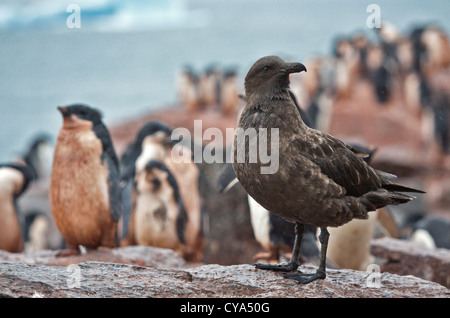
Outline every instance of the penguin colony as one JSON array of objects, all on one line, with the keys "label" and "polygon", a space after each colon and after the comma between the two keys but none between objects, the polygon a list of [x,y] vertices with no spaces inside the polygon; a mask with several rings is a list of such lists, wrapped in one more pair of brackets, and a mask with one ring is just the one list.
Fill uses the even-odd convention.
[{"label": "penguin colony", "polygon": [[176,85],[178,97],[182,105],[191,113],[202,111],[215,110],[219,109],[224,116],[235,115],[238,110],[240,104],[239,95],[240,94],[237,69],[232,66],[222,68],[214,64],[206,66],[203,72],[196,71],[191,65],[186,65],[178,72]]},{"label": "penguin colony", "polygon": [[[133,141],[119,159],[99,110],[82,103],[58,107],[63,122],[49,160],[41,160],[49,154],[48,137],[39,136],[19,163],[0,164],[0,249],[12,252],[50,248],[65,248],[61,255],[80,253],[80,246],[91,249],[133,245],[146,245],[172,249],[188,261],[201,262],[206,244],[203,229],[203,210],[199,190],[199,170],[193,161],[190,146],[184,147],[182,164],[174,161],[170,154],[176,141],[171,140],[172,128],[160,122],[150,122],[142,126]],[[403,35],[390,24],[385,23],[377,32],[378,43],[371,43],[362,33],[351,37],[341,37],[335,40],[332,57],[316,57],[307,61],[308,73],[292,74],[289,95],[301,118],[307,126],[327,132],[333,99],[344,99],[350,97],[352,84],[359,79],[368,79],[373,87],[374,96],[381,107],[390,101],[393,89],[401,88],[410,109],[423,119],[425,129],[446,154],[450,151],[449,112],[450,94],[439,81],[439,72],[450,65],[450,53],[448,37],[438,27],[430,26],[415,29],[408,35]],[[284,252],[291,257],[288,267],[271,264],[258,264],[259,269],[287,270],[298,267],[298,261],[310,262],[319,266],[317,273],[308,277],[296,274],[289,276],[302,283],[325,277],[324,258],[336,249],[327,239],[326,225],[340,225],[343,221],[327,223],[313,222],[301,226],[295,216],[278,213],[263,199],[258,201],[245,173],[239,172],[238,179],[249,190],[248,201],[255,238],[269,253],[254,255],[257,260],[279,261]],[[190,66],[184,67],[178,77],[177,87],[181,104],[191,113],[219,109],[224,116],[236,116],[243,99],[247,105],[249,96],[240,97],[237,69],[208,65],[200,75]],[[48,204],[52,214],[52,218],[37,210],[29,211],[22,218],[17,201],[46,177],[48,182]],[[425,230],[433,236],[432,247],[449,247],[448,222],[434,218],[420,221],[411,226],[414,231]],[[397,194],[382,202],[372,203],[374,208],[389,204],[399,204],[408,201],[410,197]],[[381,174],[385,186],[394,190],[417,191],[393,184],[390,176]],[[53,225],[62,236],[55,244],[48,236],[49,230]],[[337,264],[327,258],[327,266],[364,268],[362,260],[356,266]],[[351,145],[350,149],[358,158],[365,155]],[[373,222],[371,218],[364,222],[373,230]],[[318,240],[316,234],[317,228],[323,228]],[[220,187],[224,188],[231,182],[224,180]],[[330,228],[331,237],[340,237]],[[354,217],[366,218],[366,214]],[[305,105],[306,111],[298,105]]]},{"label": "penguin colony", "polygon": [[[84,249],[109,248],[132,245],[145,245],[172,249],[190,262],[200,262],[203,256],[204,242],[202,219],[202,204],[199,193],[199,170],[192,160],[191,147],[183,147],[183,151],[178,153],[181,162],[172,160],[171,151],[175,141],[171,140],[171,128],[159,122],[150,122],[144,125],[119,160],[114,148],[109,132],[102,120],[102,113],[98,110],[83,103],[57,107],[63,120],[53,151],[51,173],[43,162],[48,158],[48,137],[38,136],[20,162],[0,165],[1,222],[0,249],[12,252],[22,252],[25,246],[24,239],[28,244],[28,251],[50,248],[60,249],[59,256],[78,254]],[[48,202],[36,205],[43,210],[28,207],[25,200],[22,221],[18,208],[17,200],[27,189],[32,181],[37,184],[42,180],[47,189]],[[52,245],[49,233],[53,223],[64,239],[61,244]],[[51,210],[51,221],[43,211],[47,209]],[[40,201],[33,198],[34,205]]]},{"label": "penguin colony", "polygon": [[391,23],[383,22],[380,28],[375,28],[375,39],[371,40],[367,35],[359,32],[349,35],[343,35],[335,38],[332,44],[332,54],[308,58],[305,62],[309,71],[303,75],[295,74],[291,75],[291,89],[297,97],[300,105],[305,108],[310,118],[315,124],[317,129],[327,132],[329,128],[333,101],[347,100],[352,96],[354,83],[363,80],[370,84],[374,98],[380,107],[385,107],[394,98],[395,92],[399,92],[409,111],[420,119],[424,139],[436,145],[443,153],[448,154],[450,145],[449,112],[450,106],[450,92],[444,83],[443,76],[450,65],[450,43],[447,34],[434,24],[415,28],[408,34],[403,34]]}]

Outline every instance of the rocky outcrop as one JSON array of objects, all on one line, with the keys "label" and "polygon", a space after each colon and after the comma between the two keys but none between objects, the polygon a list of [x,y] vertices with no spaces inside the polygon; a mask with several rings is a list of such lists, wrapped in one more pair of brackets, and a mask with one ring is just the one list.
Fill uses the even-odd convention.
[{"label": "rocky outcrop", "polygon": [[152,267],[168,267],[172,268],[181,267],[186,267],[187,265],[183,258],[170,249],[157,248],[144,246],[129,246],[110,249],[106,248],[102,248],[77,255],[60,257],[57,250],[45,250],[28,253],[10,253],[0,250],[0,261],[13,262],[19,262],[32,265],[65,266],[82,262],[87,262],[92,261],[136,265]]},{"label": "rocky outcrop", "polygon": [[[259,270],[248,264],[226,266],[214,264],[202,265],[185,263],[177,254],[170,250],[150,247],[137,246],[95,251],[82,255],[70,257],[57,257],[53,251],[43,251],[30,254],[15,254],[4,252],[0,253],[0,297],[50,297],[54,298],[77,297],[140,297],[191,298],[206,297],[210,298],[235,297],[243,298],[248,297],[280,297],[284,298],[299,297],[389,297],[393,298],[410,297],[450,297],[450,290],[438,284],[412,276],[401,276],[381,271],[368,272],[349,270],[327,270],[327,279],[316,281],[307,285],[300,285],[291,280],[284,278],[281,273]],[[306,272],[313,272],[315,267],[306,266],[301,268]]]},{"label": "rocky outcrop", "polygon": [[[299,297],[450,297],[450,291],[441,285],[410,276],[401,276],[381,272],[377,288],[368,286],[369,273],[350,270],[329,270],[327,278],[307,285],[300,285],[288,279],[283,278],[282,274],[258,270],[250,265],[234,265],[230,266],[212,265],[205,265],[193,268],[159,268],[125,264],[94,262],[83,262],[66,267],[62,266],[32,265],[16,262],[0,262],[0,297],[102,297],[181,297],[186,298],[211,297],[282,297],[286,298]],[[308,272],[315,269],[307,267]]]},{"label": "rocky outcrop", "polygon": [[380,265],[381,272],[388,272],[403,275],[413,275],[431,281],[436,282],[450,289],[450,250],[446,249],[427,249],[415,244],[399,240],[388,238],[384,238],[372,241],[370,250],[373,255],[386,261]]}]

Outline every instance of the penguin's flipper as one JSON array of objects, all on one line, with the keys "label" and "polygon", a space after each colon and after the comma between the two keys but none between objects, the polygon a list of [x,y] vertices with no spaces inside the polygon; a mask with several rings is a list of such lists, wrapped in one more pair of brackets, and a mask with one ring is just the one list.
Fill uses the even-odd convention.
[{"label": "penguin's flipper", "polygon": [[121,180],[121,184],[120,192],[122,208],[122,235],[121,239],[126,238],[128,235],[129,228],[131,220],[132,208],[132,202],[133,188],[134,182],[132,178],[131,178]]},{"label": "penguin's flipper", "polygon": [[114,221],[118,222],[122,214],[122,208],[120,182],[119,184],[120,177],[118,168],[115,163],[113,159],[109,156],[105,154],[104,159],[106,162],[108,170],[108,177],[109,197],[110,207],[112,216]]},{"label": "penguin's flipper", "polygon": [[118,173],[119,169],[119,160],[114,148],[109,132],[106,127],[102,122],[101,122],[94,125],[93,130],[97,137],[101,140],[103,148],[103,155],[105,155],[111,159],[112,165],[116,169]]},{"label": "penguin's flipper", "polygon": [[238,180],[235,173],[231,163],[225,163],[225,167],[219,176],[217,184],[217,188],[220,193],[225,193],[237,183],[238,183]]},{"label": "penguin's flipper", "polygon": [[108,179],[109,195],[110,207],[113,218],[117,223],[122,213],[122,208],[119,182],[120,180],[120,173],[119,160],[114,148],[110,135],[105,125],[101,121],[93,126],[93,130],[97,137],[101,140],[103,148],[102,158],[101,159],[106,162],[108,173]]},{"label": "penguin's flipper", "polygon": [[180,197],[180,201],[178,203],[179,212],[177,217],[176,224],[177,234],[179,239],[181,243],[185,243],[186,241],[185,235],[186,227],[188,219],[188,216],[181,198]]},{"label": "penguin's flipper", "polygon": [[169,168],[162,162],[157,160],[150,160],[146,165],[145,169],[149,170],[150,169],[154,168],[158,169],[167,173],[167,181],[172,189],[173,191],[173,198],[178,208],[178,212],[176,220],[176,230],[178,238],[182,244],[186,242],[185,232],[188,220],[188,215],[185,208],[180,192],[178,184],[176,179]]},{"label": "penguin's flipper", "polygon": [[172,173],[165,165],[161,163],[161,166],[165,168],[165,170],[168,174],[167,180],[172,188],[175,201],[178,207],[178,213],[176,221],[176,227],[177,235],[181,243],[186,243],[185,233],[188,220],[188,215],[186,211],[184,203],[182,198],[180,192],[176,179]]},{"label": "penguin's flipper", "polygon": [[385,233],[391,237],[396,238],[400,238],[401,236],[401,231],[394,218],[389,208],[388,207],[385,207],[378,209],[378,213],[377,216],[379,224],[381,225],[382,229]]}]

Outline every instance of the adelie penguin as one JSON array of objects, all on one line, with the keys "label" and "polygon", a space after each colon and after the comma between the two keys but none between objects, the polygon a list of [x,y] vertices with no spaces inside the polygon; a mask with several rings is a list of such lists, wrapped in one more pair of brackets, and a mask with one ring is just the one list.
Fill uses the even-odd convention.
[{"label": "adelie penguin", "polygon": [[202,204],[199,192],[199,177],[200,171],[193,161],[191,151],[188,147],[182,146],[183,151],[177,153],[179,161],[173,160],[172,153],[174,141],[178,144],[179,140],[171,140],[172,129],[160,122],[152,121],[144,125],[139,131],[135,141],[128,147],[121,160],[122,166],[122,197],[124,209],[122,241],[121,245],[131,245],[136,244],[136,224],[133,206],[139,198],[139,194],[136,188],[136,179],[144,170],[149,161],[154,160],[161,162],[170,170],[176,180],[180,198],[184,205],[187,216],[187,223],[184,230],[185,243],[181,255],[187,260],[193,262],[201,261],[205,243],[203,234],[202,217]]},{"label": "adelie penguin", "polygon": [[19,214],[17,202],[18,198],[24,193],[28,187],[29,183],[33,180],[34,176],[33,170],[27,166],[16,164],[1,164],[0,167],[0,249],[15,253],[22,252],[24,244],[19,219]]},{"label": "adelie penguin", "polygon": [[85,105],[75,104],[75,105],[57,107],[63,118],[63,124],[58,134],[54,154],[50,188],[50,203],[52,212],[56,225],[65,239],[69,251],[64,253],[77,253],[80,245],[89,248],[107,247],[111,248],[116,246],[116,237],[117,223],[121,213],[121,209],[119,185],[119,162],[108,131],[102,120],[102,114],[97,110]]},{"label": "adelie penguin", "polygon": [[229,69],[224,72],[223,76],[223,80],[220,92],[221,96],[220,101],[220,105],[222,113],[226,116],[231,115],[235,116],[236,111],[239,104],[239,94],[237,88],[237,73],[235,69]]},{"label": "adelie penguin", "polygon": [[177,83],[176,83],[179,100],[183,107],[185,107],[187,111],[191,112],[195,112],[199,110],[200,102],[199,81],[199,77],[191,66],[186,65],[179,73],[177,77]]},{"label": "adelie penguin", "polygon": [[[369,212],[390,204],[400,204],[408,202],[414,198],[399,192],[424,192],[394,183],[395,175],[373,169],[362,159],[368,155],[348,145],[333,136],[308,127],[303,122],[288,91],[290,73],[306,71],[306,67],[300,63],[289,63],[276,56],[266,56],[255,62],[245,77],[245,92],[247,104],[240,117],[238,127],[244,129],[269,129],[267,143],[271,145],[271,128],[278,128],[279,146],[278,170],[261,173],[265,165],[258,159],[254,164],[247,159],[240,163],[237,158],[248,158],[249,150],[256,147],[243,147],[242,143],[246,143],[246,139],[235,135],[233,168],[239,181],[248,194],[266,209],[286,220],[295,223],[295,238],[292,256],[287,264],[257,264],[256,268],[288,272],[297,270],[299,266],[298,256],[305,224],[310,224],[321,228],[319,239],[321,244],[320,263],[316,272],[311,274],[299,272],[284,274],[289,278],[304,284],[326,277],[325,261],[329,236],[327,227],[337,227],[355,219],[367,219]],[[238,149],[246,149],[244,154],[237,154]]]},{"label": "adelie penguin", "polygon": [[24,237],[25,245],[24,251],[29,252],[44,249],[58,250],[64,246],[64,240],[57,227],[51,215],[49,196],[49,192],[50,180],[54,150],[54,138],[46,133],[40,133],[35,135],[19,160],[27,164],[34,172],[35,178],[26,192],[20,199],[19,203],[20,211],[23,216],[22,231]]},{"label": "adelie penguin", "polygon": [[135,238],[138,245],[154,246],[171,249],[182,255],[184,250],[185,239],[184,235],[187,221],[187,214],[182,200],[180,194],[177,182],[170,170],[162,162],[154,160],[150,160],[145,166],[142,171],[137,172],[135,179],[136,187],[136,201],[134,205],[133,213]]},{"label": "adelie penguin", "polygon": [[47,134],[40,134],[35,137],[28,150],[23,157],[24,162],[34,171],[37,180],[45,179],[49,177],[51,173],[52,157],[54,151],[53,148],[53,144],[51,136]]},{"label": "adelie penguin", "polygon": [[[122,218],[120,224],[120,230],[121,246],[137,245],[135,235],[135,224],[133,214],[133,207],[137,198],[135,177],[138,171],[142,171],[149,160],[163,157],[165,152],[163,142],[171,135],[171,130],[168,126],[156,121],[151,121],[141,127],[133,143],[129,145],[122,156],[120,161],[121,167],[120,180],[122,207]],[[139,165],[136,164],[139,160]]]},{"label": "adelie penguin", "polygon": [[201,76],[200,74],[199,83],[200,101],[200,105],[204,110],[207,109],[216,107],[220,102],[221,92],[220,94],[221,86],[222,76],[221,72],[215,64],[211,64],[206,66],[204,72]]}]

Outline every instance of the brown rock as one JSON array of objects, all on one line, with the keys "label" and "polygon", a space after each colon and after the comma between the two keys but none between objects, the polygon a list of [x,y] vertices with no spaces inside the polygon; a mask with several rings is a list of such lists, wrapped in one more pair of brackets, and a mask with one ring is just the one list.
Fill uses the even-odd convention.
[{"label": "brown rock", "polygon": [[375,256],[386,260],[386,262],[380,266],[382,272],[388,272],[400,275],[413,275],[431,281],[436,282],[450,289],[450,251],[446,249],[437,249],[429,250],[412,243],[400,240],[389,238],[382,238],[373,241],[371,244],[371,253]]},{"label": "brown rock", "polygon": [[183,258],[170,249],[142,246],[129,246],[111,249],[103,248],[97,250],[93,250],[87,253],[73,256],[61,257],[57,256],[58,251],[45,250],[29,253],[10,253],[0,250],[0,261],[15,262],[19,262],[27,264],[37,264],[53,266],[67,266],[71,264],[76,264],[85,261],[94,261],[137,265],[155,267],[185,267],[186,264]]},{"label": "brown rock", "polygon": [[[172,298],[183,297],[187,298],[210,297],[281,297],[285,298],[298,297],[394,297],[450,297],[450,291],[441,285],[410,276],[400,276],[388,273],[381,273],[380,288],[367,287],[368,273],[350,270],[329,270],[327,278],[307,285],[299,285],[293,281],[285,278],[279,273],[258,270],[250,265],[235,265],[231,266],[211,265],[183,269],[144,267],[135,265],[97,262],[83,262],[69,267],[40,265],[32,265],[16,262],[0,262],[0,297],[51,297],[55,298],[78,297],[163,297]],[[306,267],[307,271],[314,271],[313,267]]]}]

